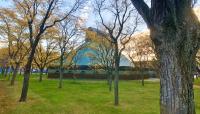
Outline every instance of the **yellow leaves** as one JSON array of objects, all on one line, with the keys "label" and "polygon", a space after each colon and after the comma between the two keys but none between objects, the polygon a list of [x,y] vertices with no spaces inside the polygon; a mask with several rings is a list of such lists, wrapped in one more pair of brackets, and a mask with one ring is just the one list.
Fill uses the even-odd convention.
[{"label": "yellow leaves", "polygon": [[12,10],[7,8],[2,8],[1,10],[0,8],[0,12],[2,15],[0,17],[3,18],[7,18],[16,19],[17,17],[16,13]]},{"label": "yellow leaves", "polygon": [[[11,35],[6,37],[15,37],[13,35],[16,31],[20,29],[20,27],[24,27],[23,28],[27,27],[27,25],[23,18],[19,17],[15,11],[10,9],[2,8],[4,9],[0,9],[0,15],[1,13],[0,18],[1,21],[2,19],[2,23],[1,24],[4,28],[1,29],[7,32],[7,34],[9,34]],[[9,38],[11,39],[13,38]]]},{"label": "yellow leaves", "polygon": [[24,27],[28,27],[28,26],[27,22],[23,19],[16,19],[16,21],[19,25]]},{"label": "yellow leaves", "polygon": [[8,58],[8,48],[0,48],[0,59],[7,58]]},{"label": "yellow leaves", "polygon": [[103,34],[97,32],[97,31],[90,30],[90,28],[85,30],[86,36],[86,40],[97,43],[99,44],[103,42],[104,43],[109,45],[109,41],[106,39],[105,35],[101,35]]},{"label": "yellow leaves", "polygon": [[86,38],[87,40],[91,40],[96,38],[96,33],[89,30],[86,30]]},{"label": "yellow leaves", "polygon": [[48,28],[46,31],[46,33],[53,35],[56,35],[54,34],[58,33],[58,29],[55,27],[50,27],[52,28]]}]

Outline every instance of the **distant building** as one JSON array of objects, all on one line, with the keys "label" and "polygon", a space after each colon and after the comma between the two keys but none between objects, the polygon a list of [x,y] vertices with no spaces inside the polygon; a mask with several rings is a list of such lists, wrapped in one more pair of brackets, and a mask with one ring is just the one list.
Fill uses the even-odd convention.
[{"label": "distant building", "polygon": [[[80,47],[83,47],[83,49],[81,49],[78,51],[76,56],[75,57],[74,61],[76,64],[77,65],[93,65],[93,58],[95,55],[96,57],[98,53],[102,53],[97,51],[100,51],[95,48],[98,48],[101,43],[106,43],[107,40],[105,40],[106,35],[105,35],[100,31],[94,28],[90,27],[86,30],[86,34],[85,43]],[[134,66],[130,60],[125,56],[122,53],[120,61],[120,66],[125,66],[132,67]]]},{"label": "distant building", "polygon": [[[75,56],[73,57],[66,58],[65,63],[69,62],[66,60],[72,60],[72,66],[71,66],[66,69],[65,68],[64,77],[67,78],[74,78],[72,77],[81,78],[92,78],[101,79],[106,78],[105,74],[107,73],[102,69],[104,68],[99,68],[99,66],[103,67],[102,63],[97,59],[98,55],[103,53],[99,48],[103,45],[107,46],[106,49],[110,49],[112,52],[112,47],[110,43],[109,43],[107,39],[107,35],[105,34],[101,31],[97,29],[90,27],[89,28],[85,30],[85,40],[84,44],[77,48],[76,51],[77,51]],[[121,68],[120,74],[120,78],[123,79],[139,79],[140,77],[140,75],[138,71],[133,71],[131,70],[135,67],[132,62],[132,61],[123,54],[121,55],[120,64],[120,70]],[[59,74],[59,72],[58,67],[50,67],[48,70],[49,75],[47,76],[50,78],[58,78]],[[147,71],[146,73],[146,77],[151,72],[152,76],[155,75],[155,72],[153,71]],[[73,56],[73,54],[70,55]],[[95,67],[98,66],[98,68]]]}]

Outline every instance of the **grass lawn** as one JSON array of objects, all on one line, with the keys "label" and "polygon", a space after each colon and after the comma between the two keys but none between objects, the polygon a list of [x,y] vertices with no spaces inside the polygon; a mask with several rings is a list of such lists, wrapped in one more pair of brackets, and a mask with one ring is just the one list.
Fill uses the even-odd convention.
[{"label": "grass lawn", "polygon": [[[159,114],[159,82],[154,82],[146,81],[144,88],[139,81],[119,81],[119,90],[120,106],[113,106],[113,92],[108,92],[108,87],[106,81],[100,80],[102,81],[94,80],[64,80],[62,89],[58,89],[58,80],[50,80],[46,79],[41,83],[35,78],[31,78],[30,83],[28,97],[28,101],[25,103],[21,103],[17,102],[21,91],[21,86],[22,80],[18,78],[18,81],[14,87],[8,86],[8,81],[0,81],[1,85],[5,87],[10,99],[8,102],[12,102],[10,106],[6,112],[9,114]],[[196,87],[195,92],[196,110],[197,114],[200,114],[200,88]]]},{"label": "grass lawn", "polygon": [[199,78],[195,80],[194,83],[196,85],[200,86],[200,78]]}]

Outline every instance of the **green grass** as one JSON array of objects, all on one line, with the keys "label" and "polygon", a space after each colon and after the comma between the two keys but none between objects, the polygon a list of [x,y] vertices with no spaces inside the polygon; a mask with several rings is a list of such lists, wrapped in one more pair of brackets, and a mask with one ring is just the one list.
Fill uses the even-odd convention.
[{"label": "green grass", "polygon": [[196,85],[200,86],[200,78],[199,78],[195,80],[194,83]]},{"label": "green grass", "polygon": [[[159,114],[159,82],[152,82],[146,81],[144,88],[139,81],[120,81],[119,84],[119,106],[114,106],[113,103],[114,98],[113,93],[108,91],[108,87],[106,81],[100,80],[102,81],[94,80],[64,80],[62,89],[58,89],[58,80],[48,80],[46,79],[41,83],[38,82],[37,76],[32,76],[35,78],[31,78],[29,88],[28,99],[26,103],[21,103],[17,102],[21,91],[21,85],[22,81],[19,77],[15,87],[6,86],[9,91],[8,93],[13,101],[14,99],[14,103],[8,112],[8,114]],[[200,114],[200,98],[199,96],[200,92],[200,88],[195,88],[195,92],[196,98],[195,96],[197,114]],[[9,82],[4,81],[0,83],[7,84]]]}]

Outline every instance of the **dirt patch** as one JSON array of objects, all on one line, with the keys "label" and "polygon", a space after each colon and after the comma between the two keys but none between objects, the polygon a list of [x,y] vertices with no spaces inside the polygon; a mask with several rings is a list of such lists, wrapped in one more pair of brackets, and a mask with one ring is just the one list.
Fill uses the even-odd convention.
[{"label": "dirt patch", "polygon": [[13,108],[14,103],[12,101],[9,95],[9,93],[6,86],[9,86],[7,85],[6,84],[5,82],[0,80],[0,114],[7,114],[8,112],[8,110],[9,112],[12,106]]}]

